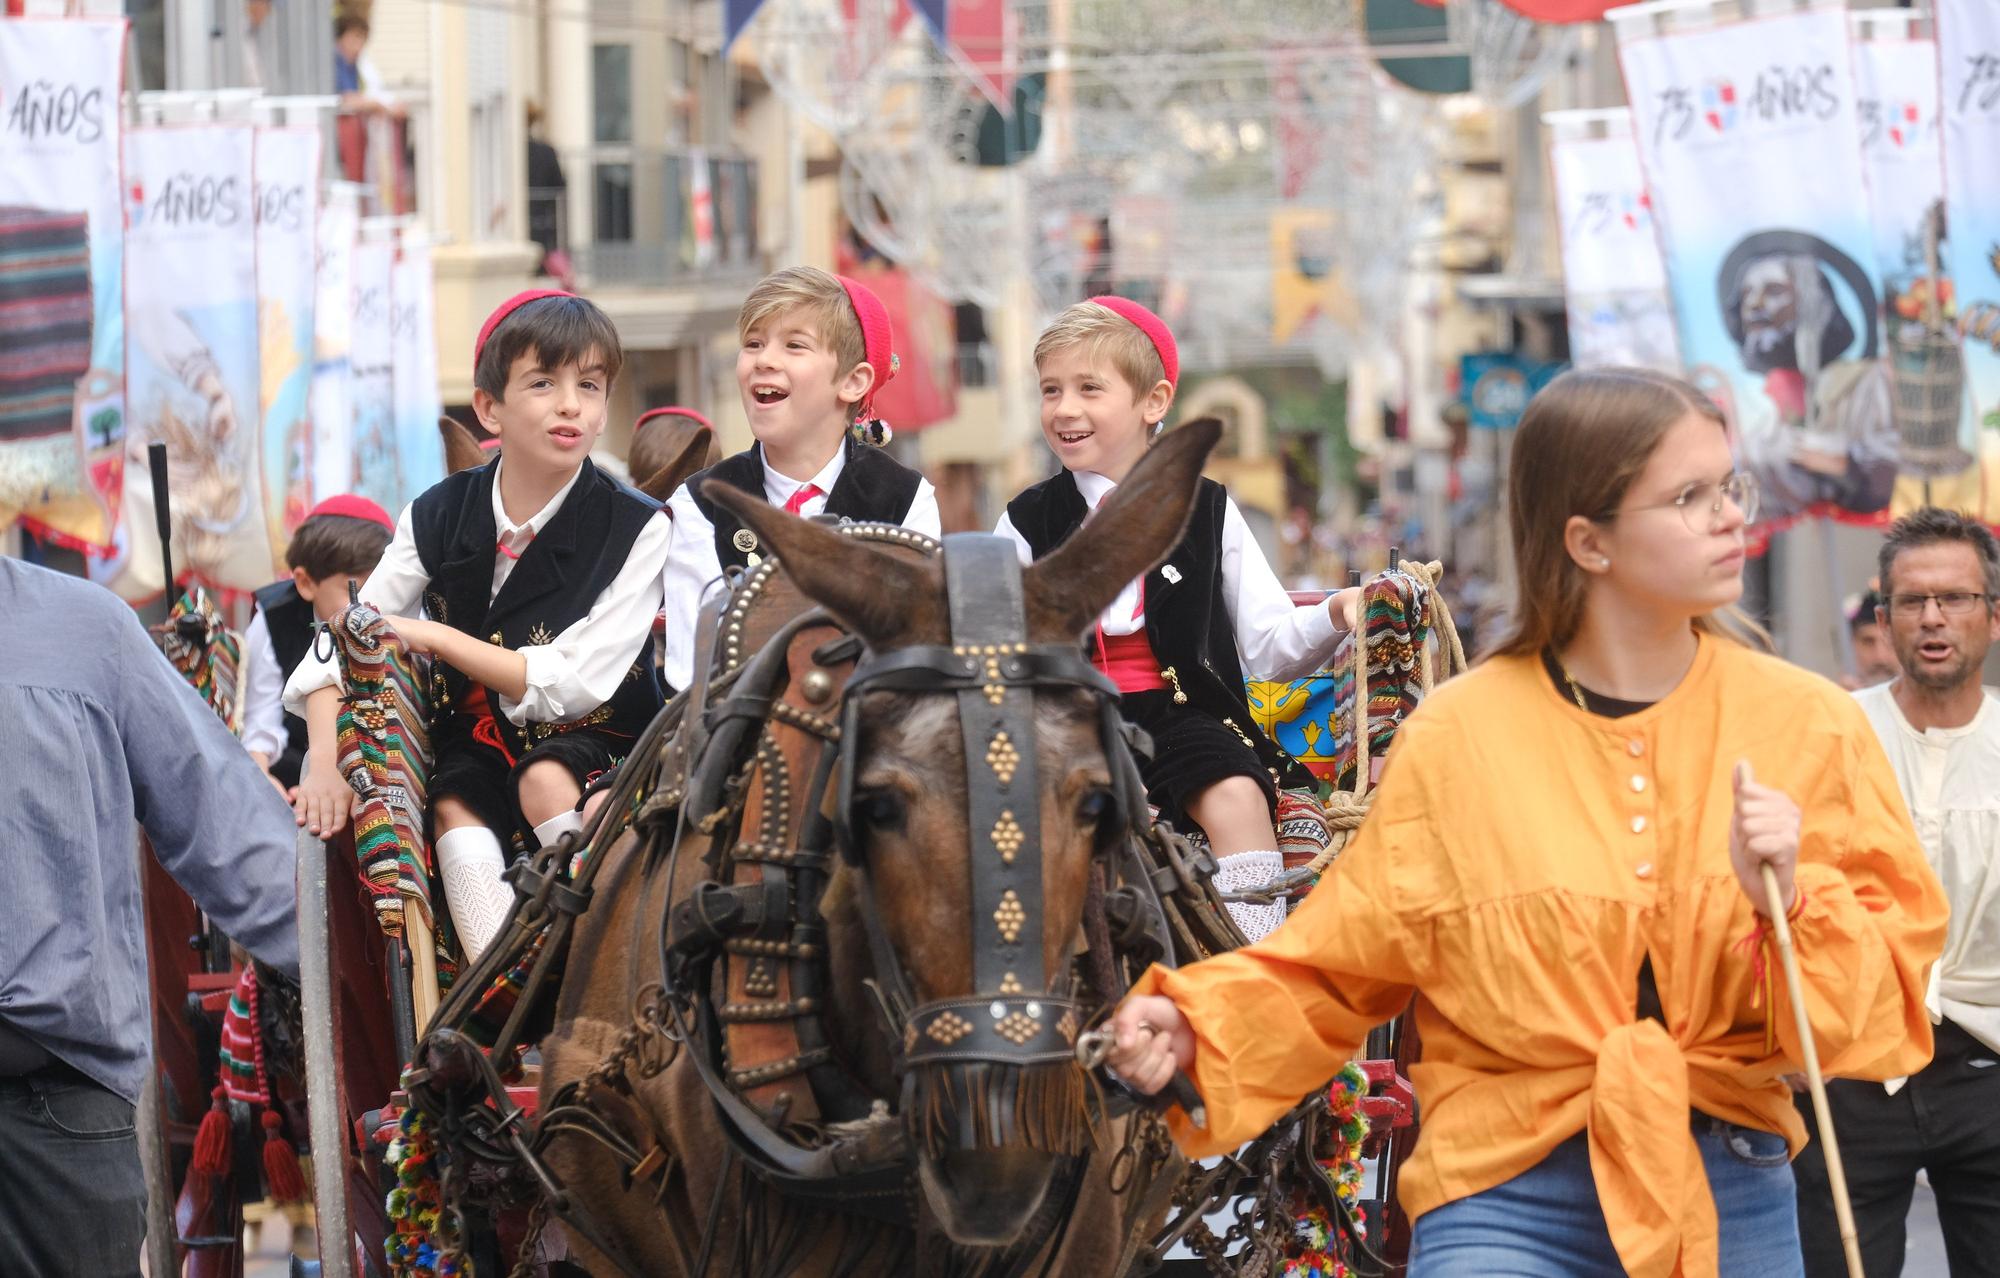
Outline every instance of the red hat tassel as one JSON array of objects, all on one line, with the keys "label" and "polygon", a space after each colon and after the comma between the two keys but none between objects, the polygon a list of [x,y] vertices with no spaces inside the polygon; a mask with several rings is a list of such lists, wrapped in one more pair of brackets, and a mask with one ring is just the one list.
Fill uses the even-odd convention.
[{"label": "red hat tassel", "polygon": [[216,1177],[227,1175],[231,1165],[231,1123],[225,1088],[218,1084],[212,1091],[212,1106],[199,1123],[192,1153],[191,1170]]},{"label": "red hat tassel", "polygon": [[283,1133],[283,1120],[275,1110],[266,1109],[260,1118],[266,1135],[262,1153],[266,1188],[271,1199],[279,1203],[303,1202],[307,1196],[296,1150]]}]

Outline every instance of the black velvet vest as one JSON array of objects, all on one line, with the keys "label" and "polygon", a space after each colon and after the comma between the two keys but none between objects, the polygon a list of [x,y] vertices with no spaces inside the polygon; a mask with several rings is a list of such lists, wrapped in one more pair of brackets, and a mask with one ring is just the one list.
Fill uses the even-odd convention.
[{"label": "black velvet vest", "polygon": [[[1144,585],[1145,630],[1154,654],[1175,693],[1194,708],[1236,729],[1283,787],[1311,787],[1311,777],[1257,727],[1249,709],[1243,673],[1224,590],[1220,553],[1228,493],[1218,482],[1202,478],[1187,533],[1162,565],[1146,577]],[[1090,508],[1067,470],[1020,493],[1007,507],[1008,518],[1039,560],[1082,527]]]},{"label": "black velvet vest", "polygon": [[[878,448],[859,443],[850,436],[844,440],[845,463],[822,512],[846,522],[881,522],[900,525],[906,518],[923,481],[920,473],[899,463]],[[701,495],[700,482],[713,477],[760,499],[765,499],[764,466],[759,444],[691,477],[687,485],[699,510],[714,526],[717,557],[723,569],[745,567],[751,553],[761,553],[754,534],[737,520],[733,514]]]},{"label": "black velvet vest", "polygon": [[[521,554],[497,596],[491,597],[497,531],[491,503],[498,461],[452,475],[420,496],[412,507],[412,524],[417,550],[430,580],[424,600],[431,617],[484,641],[511,648],[549,642],[587,614],[622,569],[638,536],[660,507],[653,499],[611,478],[587,461],[559,511]],[[636,738],[662,706],[663,697],[649,644],[644,644],[612,699],[572,724],[531,724],[525,732],[496,712],[495,724],[515,757],[565,727],[585,725]],[[467,681],[462,673],[444,666],[444,703],[435,708],[440,719],[462,699]]]},{"label": "black velvet vest", "polygon": [[[255,592],[257,610],[264,617],[281,680],[288,680],[310,650],[318,621],[312,605],[300,596],[293,581],[287,577]],[[284,717],[287,736],[286,746],[271,763],[271,773],[288,786],[297,786],[304,755],[308,744],[306,723],[298,716],[286,712]]]}]

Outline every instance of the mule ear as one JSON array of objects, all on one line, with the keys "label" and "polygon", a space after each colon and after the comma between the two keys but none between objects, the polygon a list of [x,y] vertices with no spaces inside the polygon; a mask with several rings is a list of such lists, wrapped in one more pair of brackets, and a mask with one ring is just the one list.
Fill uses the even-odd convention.
[{"label": "mule ear", "polygon": [[1070,539],[1024,571],[1024,586],[1031,642],[1074,641],[1129,583],[1162,563],[1185,533],[1205,460],[1222,435],[1222,422],[1205,417],[1166,432]]},{"label": "mule ear", "polygon": [[677,455],[656,469],[651,475],[641,478],[635,476],[636,487],[656,500],[664,502],[691,476],[710,465],[709,454],[715,450],[714,433],[710,427],[696,423]]},{"label": "mule ear", "polygon": [[700,494],[733,513],[778,560],[783,570],[806,596],[823,605],[877,651],[917,643],[943,643],[948,637],[942,572],[936,559],[913,559],[879,549],[774,507],[760,497],[713,478],[702,481]]},{"label": "mule ear", "polygon": [[452,416],[440,416],[438,426],[443,439],[447,474],[455,473],[484,464],[488,459],[471,430]]}]

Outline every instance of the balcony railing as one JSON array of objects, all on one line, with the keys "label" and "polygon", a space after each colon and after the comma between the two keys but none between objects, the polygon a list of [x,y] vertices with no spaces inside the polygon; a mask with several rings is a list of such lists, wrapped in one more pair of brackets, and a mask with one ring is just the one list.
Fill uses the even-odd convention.
[{"label": "balcony railing", "polygon": [[761,267],[756,163],[746,158],[680,149],[600,147],[562,157],[567,189],[535,188],[527,192],[530,233],[539,240],[548,235],[569,255],[580,284],[655,286],[721,273],[753,271]]}]

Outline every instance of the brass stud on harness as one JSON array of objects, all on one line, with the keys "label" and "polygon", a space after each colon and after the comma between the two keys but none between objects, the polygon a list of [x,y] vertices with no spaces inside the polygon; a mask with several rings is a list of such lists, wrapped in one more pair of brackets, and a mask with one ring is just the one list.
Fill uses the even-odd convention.
[{"label": "brass stud on harness", "polygon": [[1019,1012],[1013,1012],[995,1026],[995,1032],[1018,1047],[1035,1037],[1041,1030],[1040,1024]]},{"label": "brass stud on harness", "polygon": [[1025,840],[1025,834],[1010,810],[1005,810],[996,823],[990,836],[1004,863],[1011,865]]},{"label": "brass stud on harness", "polygon": [[816,704],[824,704],[833,696],[834,682],[831,676],[822,670],[814,670],[807,673],[801,681],[801,694],[809,702]]},{"label": "brass stud on harness", "polygon": [[949,1046],[973,1032],[973,1025],[953,1012],[947,1011],[932,1021],[926,1032],[929,1037],[943,1046]]},{"label": "brass stud on harness", "polygon": [[1075,1009],[1067,1009],[1056,1025],[1056,1029],[1066,1042],[1074,1045],[1079,1024]]},{"label": "brass stud on harness", "polygon": [[1004,995],[1015,995],[1025,992],[1015,973],[1008,971],[1003,977],[999,985],[999,992]]},{"label": "brass stud on harness", "polygon": [[1009,786],[1021,761],[1021,756],[1005,730],[999,730],[994,737],[984,758],[1002,787]]},{"label": "brass stud on harness", "polygon": [[1010,888],[1005,891],[993,916],[1002,938],[1010,945],[1016,942],[1027,920],[1027,913],[1017,892]]}]

